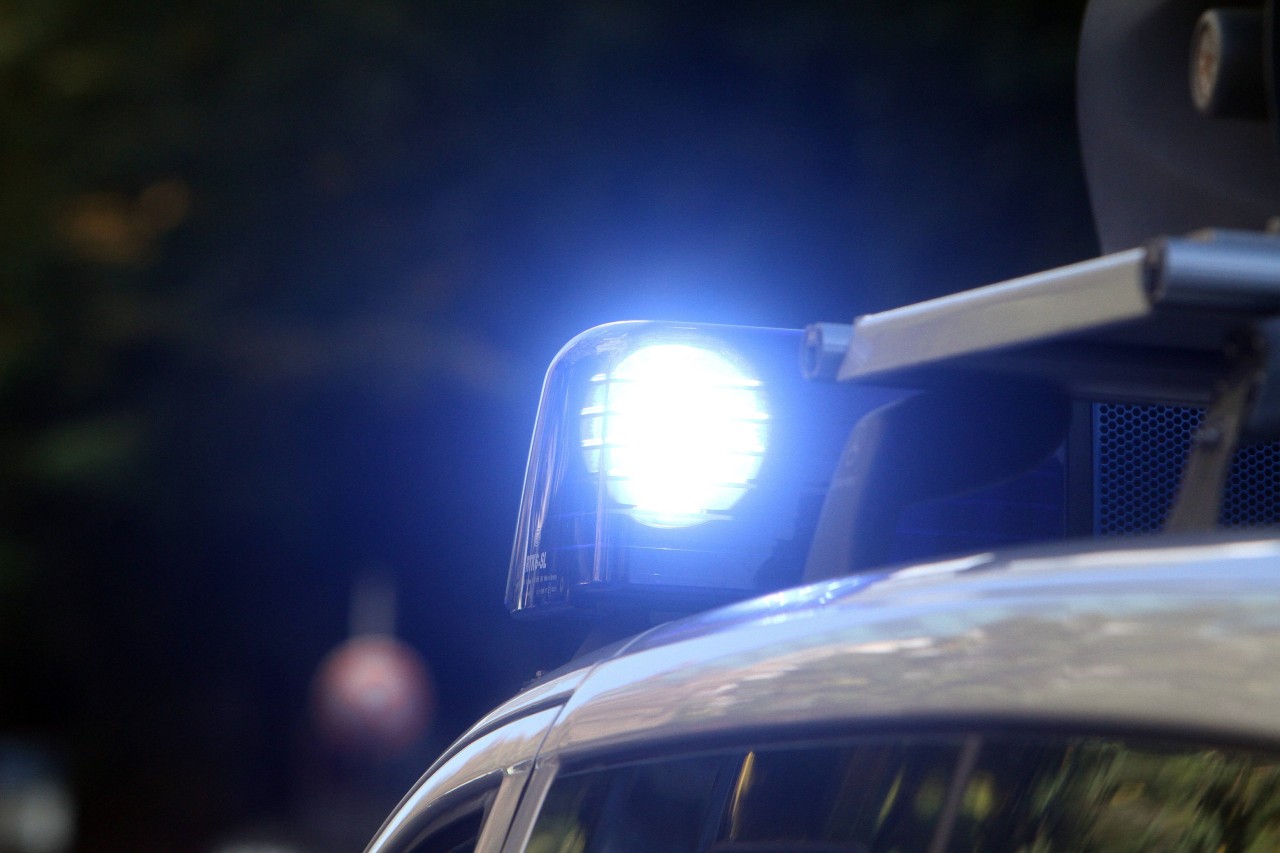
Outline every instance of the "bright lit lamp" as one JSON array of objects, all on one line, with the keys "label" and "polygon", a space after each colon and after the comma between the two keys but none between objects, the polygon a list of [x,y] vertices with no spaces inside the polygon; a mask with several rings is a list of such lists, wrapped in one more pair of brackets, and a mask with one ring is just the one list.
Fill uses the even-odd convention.
[{"label": "bright lit lamp", "polygon": [[800,369],[801,331],[659,322],[625,322],[597,327],[579,335],[561,350],[547,372],[534,430],[507,586],[506,606],[523,617],[570,611],[603,616],[621,611],[688,612],[798,581],[826,479],[830,476],[850,425],[887,395],[804,379]]},{"label": "bright lit lamp", "polygon": [[635,520],[657,527],[684,527],[704,522],[737,503],[759,472],[767,441],[767,418],[760,381],[748,375],[727,356],[711,349],[683,344],[652,344],[628,354],[611,371],[594,374],[582,413],[582,442],[589,472],[597,475],[602,467],[609,497],[630,509]]}]

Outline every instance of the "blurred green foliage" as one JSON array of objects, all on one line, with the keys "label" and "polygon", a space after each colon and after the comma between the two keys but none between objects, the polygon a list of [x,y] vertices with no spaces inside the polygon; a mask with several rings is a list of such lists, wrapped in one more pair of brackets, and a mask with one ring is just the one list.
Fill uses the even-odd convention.
[{"label": "blurred green foliage", "polygon": [[[861,268],[800,271],[813,295],[781,323],[810,319],[801,306],[880,307],[1079,257],[1089,249],[1079,218],[1080,188],[1069,124],[1069,85],[1078,7],[995,0],[962,4],[745,3],[709,8],[619,0],[603,4],[470,2],[204,0],[175,7],[129,0],[9,0],[0,9],[0,244],[6,277],[0,293],[0,389],[10,415],[0,435],[11,505],[28,489],[78,488],[76,481],[136,492],[148,478],[124,475],[183,414],[173,387],[201,378],[271,393],[350,380],[403,396],[442,376],[482,394],[509,395],[528,385],[527,353],[505,333],[541,304],[540,283],[520,280],[532,245],[572,258],[593,252],[593,231],[642,203],[700,228],[701,241],[731,254],[749,248],[772,217],[834,229],[813,242],[858,243]],[[823,173],[856,183],[831,195],[857,197],[828,212],[800,195]],[[565,282],[560,297],[569,303],[593,282]]]},{"label": "blurred green foliage", "polygon": [[[506,628],[478,632],[463,616],[499,599],[508,530],[541,371],[558,344],[586,325],[690,298],[690,319],[794,325],[918,299],[1075,259],[1093,251],[1071,118],[1071,72],[1080,6],[992,0],[867,4],[814,0],[720,4],[474,0],[196,0],[181,5],[125,0],[0,0],[0,546],[0,728],[52,729],[82,753],[88,849],[156,846],[128,832],[140,803],[161,810],[179,838],[208,832],[241,815],[282,809],[292,785],[287,766],[244,784],[241,763],[284,764],[281,732],[297,724],[311,666],[341,631],[347,572],[366,559],[437,561],[450,582],[416,601],[420,644],[479,637],[441,664],[442,693],[471,691],[442,726],[442,738],[519,677],[478,689],[510,654]],[[173,801],[173,774],[203,767],[214,793],[201,808]],[[113,761],[138,764],[138,784],[116,793]],[[174,758],[190,731],[204,731],[180,764]]]}]

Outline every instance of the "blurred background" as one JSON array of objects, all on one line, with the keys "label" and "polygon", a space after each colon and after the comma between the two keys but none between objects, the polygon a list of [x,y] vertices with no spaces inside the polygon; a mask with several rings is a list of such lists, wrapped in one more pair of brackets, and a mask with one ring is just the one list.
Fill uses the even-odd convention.
[{"label": "blurred background", "polygon": [[0,0],[0,675],[0,851],[126,850],[340,850],[358,848],[435,755],[480,714],[573,650],[579,628],[511,622],[501,605],[519,492],[543,369],[564,341],[592,324],[636,317],[783,326],[835,320],[1080,259],[1096,253],[1074,131],[1074,48],[1084,1],[918,0],[909,3],[763,2],[412,0]]}]

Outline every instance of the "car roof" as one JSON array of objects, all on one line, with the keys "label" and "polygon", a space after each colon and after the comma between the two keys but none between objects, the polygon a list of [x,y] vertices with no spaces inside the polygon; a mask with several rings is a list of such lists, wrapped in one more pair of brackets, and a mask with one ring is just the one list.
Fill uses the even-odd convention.
[{"label": "car roof", "polygon": [[[732,744],[790,741],[828,734],[1033,728],[1063,733],[1136,734],[1280,747],[1280,538],[1243,532],[1068,543],[968,556],[887,569],[780,592],[656,627],[539,680],[480,720],[436,761],[392,816],[408,813],[430,798],[423,785],[438,769],[499,766],[547,761],[564,768]],[[391,818],[379,837],[393,832]]]},{"label": "car roof", "polygon": [[516,718],[558,707],[557,720],[538,753],[568,760],[706,738],[791,737],[821,729],[1016,724],[1162,733],[1280,742],[1280,555],[1280,539],[1255,533],[1218,533],[1066,543],[967,556],[887,569],[783,591],[662,625],[539,680],[477,722],[440,760]]},{"label": "car roof", "polygon": [[790,734],[813,727],[959,721],[1044,722],[1280,740],[1280,629],[1280,539],[1238,534],[1177,537],[981,554],[838,580],[770,596],[655,629],[579,675],[542,753],[584,756],[634,745],[750,733]]}]

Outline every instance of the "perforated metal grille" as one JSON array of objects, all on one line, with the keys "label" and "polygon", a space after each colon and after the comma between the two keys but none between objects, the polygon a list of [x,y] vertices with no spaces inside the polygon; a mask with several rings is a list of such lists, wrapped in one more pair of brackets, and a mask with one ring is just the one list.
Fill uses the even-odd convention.
[{"label": "perforated metal grille", "polygon": [[[1203,410],[1192,407],[1146,406],[1119,404],[1095,404],[1094,409],[1094,481],[1095,530],[1101,534],[1149,531],[1159,528],[1174,499],[1192,435],[1203,416]],[[1280,522],[1280,442],[1242,448],[1235,457],[1225,492],[1220,521],[1223,525],[1236,527]]]}]

